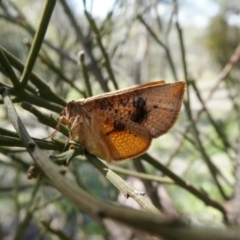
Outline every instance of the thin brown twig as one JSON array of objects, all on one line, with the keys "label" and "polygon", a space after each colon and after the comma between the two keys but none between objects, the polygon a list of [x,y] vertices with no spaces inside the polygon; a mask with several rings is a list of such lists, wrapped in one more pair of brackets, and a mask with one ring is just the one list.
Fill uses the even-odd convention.
[{"label": "thin brown twig", "polygon": [[[204,100],[203,101],[203,105],[202,107],[196,114],[193,118],[193,122],[197,122],[206,107],[206,106],[213,96],[219,87],[221,83],[228,75],[236,63],[239,61],[240,57],[240,43],[237,48],[235,50],[229,61],[222,70],[219,75],[216,83],[212,89],[210,91],[206,99]],[[192,123],[189,123],[186,127],[182,136],[180,140],[179,138],[179,143],[175,148],[169,158],[168,163],[169,161],[168,165],[169,165],[173,158],[178,152],[181,148],[181,147],[184,142],[185,136],[189,131],[191,127]],[[225,178],[222,175],[223,179]]]},{"label": "thin brown twig", "polygon": [[99,68],[96,60],[93,54],[91,47],[90,48],[86,38],[83,33],[82,30],[78,24],[70,8],[66,2],[65,0],[60,0],[65,12],[69,19],[78,38],[82,44],[84,50],[90,59],[92,68],[90,68],[97,80],[101,86],[103,91],[106,92],[110,91],[109,90],[107,83],[103,77],[101,72]]},{"label": "thin brown twig", "polygon": [[204,108],[211,99],[216,91],[219,87],[221,83],[228,75],[236,63],[239,61],[240,57],[240,43],[235,50],[229,61],[225,66],[220,73],[218,77],[218,79],[216,83],[210,91],[208,95],[204,101],[203,102],[204,105],[198,112],[193,119],[196,123],[199,119],[201,114],[204,110]]},{"label": "thin brown twig", "polygon": [[149,155],[148,154],[144,154],[143,156],[142,154],[142,159],[146,160],[146,161],[157,169],[164,173],[164,174],[172,179],[177,184],[191,193],[204,202],[207,206],[211,206],[219,210],[223,215],[225,218],[226,213],[225,209],[221,204],[214,200],[210,198],[204,193],[195,188],[191,183],[182,179],[170,170],[158,161],[153,158]]}]

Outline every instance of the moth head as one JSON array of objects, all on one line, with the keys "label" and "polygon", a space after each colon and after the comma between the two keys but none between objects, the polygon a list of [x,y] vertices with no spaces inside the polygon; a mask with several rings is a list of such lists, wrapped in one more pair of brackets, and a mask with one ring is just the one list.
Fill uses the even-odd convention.
[{"label": "moth head", "polygon": [[66,107],[63,109],[60,115],[60,116],[65,118],[67,119],[71,119],[69,118],[74,117],[79,114],[79,110],[80,110],[77,102],[73,101],[72,101],[68,103],[67,103]]},{"label": "moth head", "polygon": [[62,111],[60,114],[60,121],[65,124],[67,125],[71,125],[76,119],[78,119],[78,123],[82,118],[83,110],[83,101],[81,100],[77,100],[79,101],[72,101],[68,102],[66,106]]}]

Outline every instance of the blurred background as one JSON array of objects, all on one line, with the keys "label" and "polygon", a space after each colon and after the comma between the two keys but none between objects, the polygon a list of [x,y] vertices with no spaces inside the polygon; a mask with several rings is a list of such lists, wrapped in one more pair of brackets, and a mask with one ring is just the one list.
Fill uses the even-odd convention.
[{"label": "blurred background", "polygon": [[[110,166],[121,176],[138,189],[147,193],[154,192],[150,198],[154,205],[166,212],[186,217],[191,225],[224,227],[223,218],[229,224],[240,225],[240,210],[234,204],[240,199],[237,192],[240,181],[238,166],[240,161],[239,138],[240,44],[240,8],[239,1],[207,0],[199,1],[183,0],[175,1],[167,0],[137,1],[119,0],[93,1],[59,0],[56,4],[41,50],[33,70],[36,75],[49,85],[51,90],[67,102],[89,96],[84,79],[82,66],[79,62],[79,52],[84,50],[84,61],[93,95],[151,81],[163,79],[168,83],[183,79],[188,85],[183,108],[178,122],[169,133],[153,141],[148,153],[167,168],[202,193],[206,198],[195,195],[144,160],[124,161]],[[14,130],[9,120],[1,99],[0,114],[1,121],[0,144],[0,239],[148,239],[136,231],[113,222],[98,222],[80,211],[49,184],[44,177],[28,180],[26,172],[33,160],[16,139],[9,140]],[[2,0],[0,4],[0,45],[25,65],[32,40],[41,18],[44,1],[14,0],[10,1]],[[139,205],[131,199],[127,199],[82,156],[78,156],[66,169],[73,172],[80,185],[93,195],[103,199],[139,209]],[[59,103],[59,107],[53,108],[33,102],[28,98],[16,94],[13,98],[18,113],[32,137],[41,139],[49,135],[54,129],[37,121],[36,116],[20,107],[19,102],[26,101],[31,103],[44,114],[57,118],[65,104]],[[0,63],[0,82],[5,86],[15,88]],[[137,175],[140,171],[148,175],[150,180],[142,179],[124,170],[130,170]],[[38,97],[38,88],[30,82],[28,91]],[[21,76],[21,67],[9,61],[16,71],[17,76]],[[58,154],[60,150],[46,150],[47,155]],[[205,205],[211,198],[218,207]],[[60,132],[56,136],[66,140]]]}]

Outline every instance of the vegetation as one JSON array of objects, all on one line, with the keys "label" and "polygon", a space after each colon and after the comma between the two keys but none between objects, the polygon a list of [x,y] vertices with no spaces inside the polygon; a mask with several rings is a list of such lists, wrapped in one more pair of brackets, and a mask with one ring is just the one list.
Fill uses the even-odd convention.
[{"label": "vegetation", "polygon": [[[31,1],[24,0],[12,1],[2,0],[0,4],[0,86],[2,96],[0,110],[1,123],[0,130],[0,215],[1,230],[0,238],[25,239],[88,239],[96,237],[100,239],[151,239],[155,236],[167,239],[240,239],[240,197],[239,78],[239,61],[240,55],[239,26],[230,26],[228,16],[237,16],[239,10],[231,4],[226,5],[220,1],[214,3],[221,9],[210,21],[207,29],[198,27],[180,20],[189,3],[182,1],[115,1],[105,16],[94,15],[88,0],[83,2],[83,8],[74,1],[59,0]],[[53,138],[46,139],[55,129],[59,121],[59,114],[70,100],[83,98],[137,84],[160,79],[170,82],[184,79],[188,86],[181,115],[177,123],[169,133],[154,141],[148,152],[136,159],[108,165],[87,152],[76,142],[68,141],[68,130],[63,124]],[[93,1],[92,8],[100,1]]]}]

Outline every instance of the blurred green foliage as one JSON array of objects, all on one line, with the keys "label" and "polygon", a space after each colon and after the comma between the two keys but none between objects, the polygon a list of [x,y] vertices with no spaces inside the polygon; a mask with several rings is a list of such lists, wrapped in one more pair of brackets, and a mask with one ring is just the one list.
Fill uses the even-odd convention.
[{"label": "blurred green foliage", "polygon": [[[119,173],[126,181],[130,180],[132,185],[149,195],[152,202],[157,201],[163,212],[170,212],[179,215],[186,215],[191,225],[224,227],[223,216],[227,223],[239,225],[239,220],[235,215],[233,220],[227,204],[235,210],[240,211],[229,200],[237,199],[236,188],[239,181],[237,172],[239,153],[239,69],[235,66],[239,64],[239,56],[235,54],[239,41],[239,26],[230,25],[226,16],[236,13],[224,9],[211,18],[206,29],[179,20],[181,14],[186,14],[186,9],[192,9],[187,1],[116,1],[105,15],[95,16],[88,7],[88,14],[80,4],[74,1],[59,0],[54,9],[50,24],[34,66],[35,80],[31,76],[25,89],[16,89],[0,59],[0,86],[8,87],[17,111],[32,137],[36,138],[48,155],[56,155],[64,149],[66,129],[56,135],[56,142],[46,142],[40,139],[49,135],[57,123],[56,119],[65,103],[73,99],[79,99],[87,96],[91,93],[96,94],[141,83],[164,78],[168,82],[184,79],[188,85],[183,111],[175,127],[166,135],[154,141],[148,153],[167,169],[164,173],[144,156],[134,161],[125,161],[116,165],[126,170],[130,170],[138,174],[143,166],[143,173],[147,174],[150,180],[133,179],[129,173]],[[137,238],[138,232],[129,228],[122,230],[120,224],[109,230],[110,223],[95,220],[80,211],[68,200],[63,197],[41,174],[37,179],[26,180],[26,172],[33,161],[23,147],[17,135],[11,132],[13,128],[8,119],[4,105],[0,105],[0,130],[0,197],[0,204],[2,236],[17,239],[74,239],[117,239],[114,234],[119,230],[125,239]],[[43,2],[26,0],[10,1],[0,1],[0,45],[18,59],[25,65],[43,10]],[[79,186],[96,197],[117,204],[127,204],[131,207],[139,206],[128,199],[121,200],[122,194],[83,156],[77,156],[66,170],[72,173]],[[45,121],[35,116],[19,106],[21,101],[28,101],[45,117]],[[22,76],[21,66],[6,55],[18,79]],[[176,182],[173,184],[159,184],[153,177],[167,177]],[[224,68],[232,56],[236,57],[229,70]],[[84,51],[84,62],[79,63],[78,51]],[[36,77],[45,84],[49,89],[37,86]],[[45,94],[50,89],[53,94]],[[219,8],[224,7],[218,1]],[[167,170],[175,176],[175,180],[171,175]],[[83,75],[85,68],[87,76]]]},{"label": "blurred green foliage", "polygon": [[240,28],[236,26],[232,26],[227,22],[226,15],[228,14],[223,14],[213,17],[211,20],[207,30],[207,34],[205,40],[206,47],[207,47],[209,52],[217,63],[221,66],[219,67],[224,67],[228,62],[234,51],[239,43],[240,35]]}]

